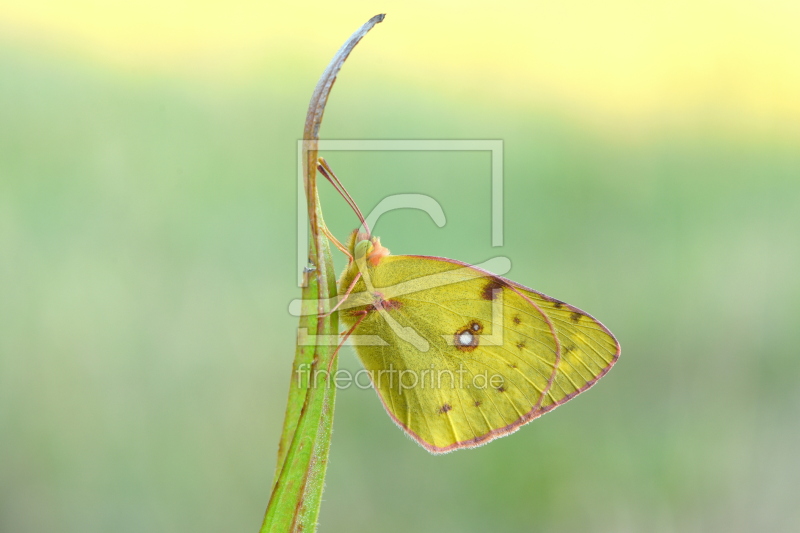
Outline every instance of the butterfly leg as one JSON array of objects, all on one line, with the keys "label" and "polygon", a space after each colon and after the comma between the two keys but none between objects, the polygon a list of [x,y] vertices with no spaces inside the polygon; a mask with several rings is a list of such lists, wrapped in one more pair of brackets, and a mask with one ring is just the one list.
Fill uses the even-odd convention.
[{"label": "butterfly leg", "polygon": [[352,291],[356,283],[359,279],[361,275],[360,271],[356,275],[343,296],[339,300],[335,306],[329,311],[326,313],[319,315],[319,317],[327,317],[338,309],[346,300]]},{"label": "butterfly leg", "polygon": [[351,334],[366,317],[370,311],[364,310],[359,313],[360,317],[356,321],[354,325],[345,332],[342,333],[342,338],[332,355],[327,369],[328,374],[329,376],[333,362],[337,356],[339,351]]},{"label": "butterfly leg", "polygon": [[348,257],[349,261],[353,261],[353,257],[344,245],[337,239],[333,235],[327,227],[323,222],[321,226],[321,229],[324,235],[342,252]]}]

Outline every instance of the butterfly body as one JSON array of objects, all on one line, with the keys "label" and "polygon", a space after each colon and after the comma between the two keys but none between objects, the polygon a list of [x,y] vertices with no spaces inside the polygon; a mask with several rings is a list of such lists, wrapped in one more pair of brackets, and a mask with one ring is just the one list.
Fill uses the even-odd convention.
[{"label": "butterfly body", "polygon": [[619,344],[609,330],[585,312],[516,283],[467,264],[439,257],[390,255],[377,238],[353,233],[348,244],[353,257],[339,281],[339,293],[348,295],[340,311],[341,320],[349,326],[355,348],[387,412],[398,425],[424,447],[435,454],[476,446],[507,434],[588,389],[613,366],[620,354]]}]

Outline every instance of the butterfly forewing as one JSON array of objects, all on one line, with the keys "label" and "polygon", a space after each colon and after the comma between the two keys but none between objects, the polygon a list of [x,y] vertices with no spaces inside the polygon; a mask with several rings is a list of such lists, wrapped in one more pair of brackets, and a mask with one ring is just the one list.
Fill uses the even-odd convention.
[{"label": "butterfly forewing", "polygon": [[616,340],[600,323],[578,309],[481,270],[455,261],[423,256],[389,256],[367,271],[353,291],[370,293],[375,304],[343,310],[343,320],[354,327],[353,336],[378,336],[384,343],[354,344],[386,409],[398,424],[432,453],[478,445],[508,433],[588,388],[611,367],[620,352]]}]

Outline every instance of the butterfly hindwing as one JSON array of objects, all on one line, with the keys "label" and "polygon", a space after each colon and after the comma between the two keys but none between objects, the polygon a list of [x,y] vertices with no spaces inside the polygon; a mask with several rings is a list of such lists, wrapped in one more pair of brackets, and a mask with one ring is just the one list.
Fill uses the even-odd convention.
[{"label": "butterfly hindwing", "polygon": [[[507,434],[587,389],[612,366],[619,354],[619,344],[604,326],[582,311],[505,279],[457,261],[421,256],[386,256],[376,266],[367,268],[353,290],[353,301],[364,301],[365,292],[373,303],[342,310],[343,321],[354,327],[356,349],[383,403],[395,422],[432,453],[478,445]],[[358,338],[380,338],[382,343],[359,343]]]}]

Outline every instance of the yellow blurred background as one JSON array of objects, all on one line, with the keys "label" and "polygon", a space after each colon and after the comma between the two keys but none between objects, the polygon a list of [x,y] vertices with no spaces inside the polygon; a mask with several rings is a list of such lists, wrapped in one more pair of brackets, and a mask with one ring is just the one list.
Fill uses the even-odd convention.
[{"label": "yellow blurred background", "polygon": [[232,87],[251,82],[257,65],[289,63],[301,56],[317,58],[330,43],[342,40],[354,17],[379,10],[387,11],[404,32],[384,32],[368,50],[360,50],[362,68],[369,66],[379,78],[395,76],[413,85],[435,82],[436,89],[457,97],[467,83],[472,97],[496,98],[525,107],[552,101],[605,129],[624,125],[638,128],[651,119],[670,120],[676,112],[718,111],[720,118],[756,124],[795,123],[800,115],[800,71],[797,67],[800,45],[795,25],[800,18],[800,3],[774,0],[640,2],[624,0],[599,3],[577,0],[558,2],[509,2],[487,5],[476,2],[364,2],[295,4],[244,0],[233,2],[179,0],[126,2],[34,0],[0,5],[3,34],[15,44],[87,59],[122,72],[175,75],[184,79],[196,76]]},{"label": "yellow blurred background", "polygon": [[[331,2],[182,1],[13,0],[0,4],[0,531],[256,531],[267,502],[289,378],[296,322],[286,309],[299,292],[296,281],[296,148],[311,91],[332,54],[357,27],[379,11],[388,13],[346,63],[330,100],[321,136],[336,139],[503,139],[505,152],[505,247],[491,248],[487,153],[330,152],[327,158],[365,212],[390,193],[422,193],[439,199],[449,220],[442,230],[416,212],[394,212],[383,217],[377,231],[392,252],[439,255],[477,263],[502,253],[515,265],[508,277],[592,312],[616,333],[624,347],[620,363],[594,390],[509,437],[477,449],[432,458],[395,428],[370,390],[340,391],[320,531],[791,531],[800,528],[796,500],[800,441],[800,332],[795,323],[800,310],[800,3],[787,1]],[[356,222],[335,193],[320,191],[330,227],[343,238]],[[349,348],[341,355],[343,368],[360,367]]]}]

